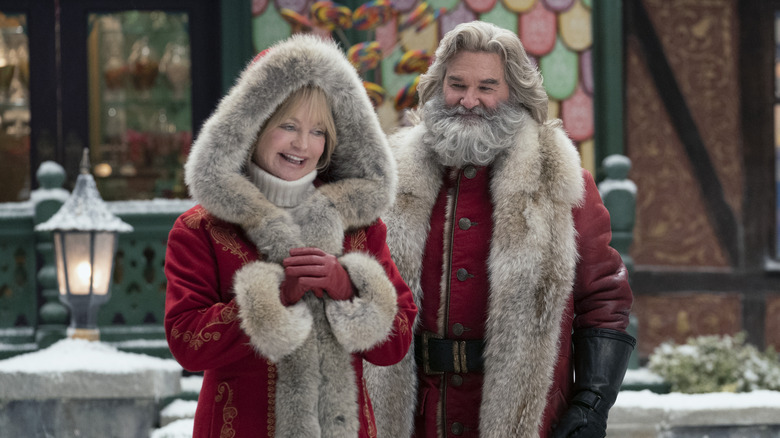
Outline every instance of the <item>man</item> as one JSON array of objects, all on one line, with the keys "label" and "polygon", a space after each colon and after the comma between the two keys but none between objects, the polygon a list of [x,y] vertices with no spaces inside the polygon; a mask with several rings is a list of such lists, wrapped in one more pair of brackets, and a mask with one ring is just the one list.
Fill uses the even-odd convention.
[{"label": "man", "polygon": [[396,205],[387,217],[388,243],[400,272],[414,293],[420,312],[415,325],[415,349],[398,366],[369,369],[367,374],[380,437],[565,437],[605,437],[607,414],[617,395],[635,341],[626,331],[632,298],[626,271],[618,253],[610,247],[610,220],[590,173],[580,168],[578,153],[557,120],[547,121],[548,100],[540,75],[514,33],[483,22],[462,23],[442,38],[434,62],[419,83],[419,120],[390,137],[400,172]]}]

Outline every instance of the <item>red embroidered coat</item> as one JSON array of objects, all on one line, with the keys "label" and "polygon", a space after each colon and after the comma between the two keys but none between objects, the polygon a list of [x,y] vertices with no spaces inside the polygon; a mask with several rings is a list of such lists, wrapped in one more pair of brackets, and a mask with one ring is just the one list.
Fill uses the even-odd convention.
[{"label": "red embroidered coat", "polygon": [[[205,371],[195,418],[194,437],[273,437],[276,422],[275,400],[278,365],[256,353],[247,334],[241,329],[233,287],[234,274],[246,264],[258,260],[258,250],[247,239],[240,227],[215,218],[199,205],[180,216],[169,235],[165,271],[168,279],[165,326],[171,351],[184,368],[191,371]],[[379,219],[374,224],[347,234],[344,241],[344,253],[359,251],[370,254],[383,266],[388,278],[396,288],[398,309],[393,324],[392,335],[383,343],[367,351],[352,356],[353,371],[358,390],[356,409],[360,424],[359,437],[376,437],[372,406],[364,386],[362,360],[380,366],[394,364],[404,357],[411,343],[411,323],[417,314],[410,291],[400,277],[385,243],[386,227]]]}]

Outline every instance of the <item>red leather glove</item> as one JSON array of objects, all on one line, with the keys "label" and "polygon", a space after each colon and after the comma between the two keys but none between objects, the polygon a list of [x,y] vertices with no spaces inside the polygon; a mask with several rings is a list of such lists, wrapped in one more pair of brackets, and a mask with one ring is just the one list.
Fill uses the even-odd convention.
[{"label": "red leather glove", "polygon": [[299,285],[297,277],[287,277],[280,285],[280,297],[281,303],[285,306],[291,306],[299,302],[307,290]]},{"label": "red leather glove", "polygon": [[327,293],[330,298],[336,300],[344,300],[351,299],[354,295],[353,287],[348,274],[334,255],[328,254],[318,248],[297,248],[290,250],[290,257],[283,259],[286,279],[296,277],[300,287],[305,290],[312,290],[316,295],[321,297],[323,292]]}]

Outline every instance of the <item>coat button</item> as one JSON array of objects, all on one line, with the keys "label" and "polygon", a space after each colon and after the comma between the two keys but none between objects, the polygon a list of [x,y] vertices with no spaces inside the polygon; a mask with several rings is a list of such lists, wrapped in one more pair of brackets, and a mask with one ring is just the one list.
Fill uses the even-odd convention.
[{"label": "coat button", "polygon": [[468,279],[469,278],[469,274],[467,270],[463,268],[459,268],[461,269],[458,269],[456,275],[458,280],[460,281],[464,281]]},{"label": "coat button", "polygon": [[464,431],[464,428],[462,424],[458,422],[454,422],[451,427],[451,430],[454,435],[462,435]]},{"label": "coat button", "polygon": [[464,170],[464,174],[466,178],[471,179],[475,177],[477,172],[476,168],[471,165],[467,165]]},{"label": "coat button", "polygon": [[470,219],[463,217],[465,218],[461,218],[458,222],[459,228],[463,230],[467,230],[471,227],[472,223]]},{"label": "coat button", "polygon": [[457,374],[451,377],[451,382],[452,386],[457,387],[461,386],[463,382],[463,377]]},{"label": "coat button", "polygon": [[463,325],[459,323],[455,323],[452,327],[452,331],[455,336],[460,336],[463,334],[464,330],[464,329]]}]

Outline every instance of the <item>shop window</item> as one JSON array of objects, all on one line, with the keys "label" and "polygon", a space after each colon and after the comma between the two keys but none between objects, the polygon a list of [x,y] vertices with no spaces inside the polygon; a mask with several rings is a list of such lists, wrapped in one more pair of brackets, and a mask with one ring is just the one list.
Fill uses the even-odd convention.
[{"label": "shop window", "polygon": [[15,202],[28,199],[30,191],[30,117],[29,94],[29,49],[27,31],[26,14],[4,14],[0,11],[0,185],[0,202]]},{"label": "shop window", "polygon": [[191,100],[190,95],[191,73],[187,14],[157,11],[125,11],[106,14],[91,13],[88,17],[89,32],[87,41],[89,89],[89,143],[94,174],[102,195],[107,199],[138,199],[187,197],[186,188],[183,181],[183,165],[192,140]]},{"label": "shop window", "polygon": [[776,11],[774,25],[774,60],[775,67],[774,72],[775,81],[774,92],[774,133],[775,167],[775,221],[774,225],[775,229],[775,248],[780,253],[780,11]]}]

